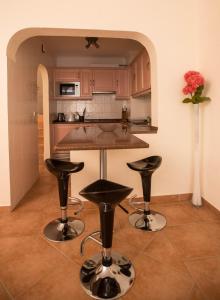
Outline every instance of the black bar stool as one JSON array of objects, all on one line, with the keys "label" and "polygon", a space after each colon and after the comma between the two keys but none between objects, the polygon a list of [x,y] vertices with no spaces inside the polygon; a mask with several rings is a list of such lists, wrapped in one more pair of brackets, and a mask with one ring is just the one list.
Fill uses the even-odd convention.
[{"label": "black bar stool", "polygon": [[83,162],[78,163],[74,163],[55,159],[46,159],[45,162],[47,168],[52,174],[56,176],[58,182],[59,196],[61,212],[61,218],[56,219],[52,221],[46,226],[44,230],[44,234],[49,240],[59,242],[74,239],[82,233],[84,229],[84,223],[79,219],[75,217],[67,217],[67,206],[68,198],[74,203],[71,205],[78,204],[80,208],[74,213],[77,214],[82,210],[82,201],[76,198],[68,197],[68,187],[69,177],[71,173],[75,173],[81,171],[84,166]]},{"label": "black bar stool", "polygon": [[[166,224],[166,220],[164,216],[157,212],[150,210],[149,206],[151,195],[151,177],[153,173],[161,164],[162,158],[159,156],[151,156],[144,159],[133,162],[127,164],[129,168],[135,171],[138,171],[141,176],[143,192],[144,202],[135,201],[135,197],[129,201],[130,205],[136,209],[136,211],[129,215],[129,220],[130,224],[136,228],[149,231],[157,231],[162,229]],[[144,204],[144,209],[140,208],[140,204]]]},{"label": "black bar stool", "polygon": [[[83,250],[86,240],[91,239],[102,245],[102,253],[94,256],[88,260],[85,261],[81,269],[80,274],[81,284],[88,295],[97,299],[115,299],[125,294],[132,285],[135,277],[134,269],[130,261],[120,254],[111,252],[112,245],[114,218],[115,206],[119,204],[133,189],[104,179],[100,179],[86,187],[80,192],[80,195],[93,202],[99,207],[101,232],[95,232],[85,238],[84,239],[81,244],[81,254]],[[101,242],[93,237],[98,234],[101,238]]]}]

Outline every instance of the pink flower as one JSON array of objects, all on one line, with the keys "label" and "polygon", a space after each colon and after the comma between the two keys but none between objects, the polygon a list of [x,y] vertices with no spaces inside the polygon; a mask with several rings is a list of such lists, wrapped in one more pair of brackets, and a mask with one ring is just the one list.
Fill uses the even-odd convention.
[{"label": "pink flower", "polygon": [[182,89],[184,90],[182,90],[185,95],[190,94],[192,94],[194,91],[195,93],[195,91],[197,87],[191,86],[192,85],[187,85]]},{"label": "pink flower", "polygon": [[185,73],[184,78],[187,82],[188,77],[192,76],[193,75],[198,75],[201,73],[194,71],[187,71],[189,72]]},{"label": "pink flower", "polygon": [[188,77],[186,81],[188,82],[186,83],[192,86],[197,87],[203,85],[204,85],[204,78],[200,75],[190,75],[192,76]]},{"label": "pink flower", "polygon": [[184,78],[187,83],[187,85],[190,85],[195,89],[200,86],[203,85],[204,85],[204,79],[202,75],[198,72],[194,71],[188,71],[184,76]]},{"label": "pink flower", "polygon": [[186,95],[190,94],[190,96],[188,96],[181,102],[185,103],[189,103],[198,104],[211,99],[208,97],[203,97],[202,94],[204,86],[205,81],[204,78],[199,72],[195,71],[187,71],[189,72],[185,73],[184,78],[187,84],[186,85],[182,90],[182,92]]}]

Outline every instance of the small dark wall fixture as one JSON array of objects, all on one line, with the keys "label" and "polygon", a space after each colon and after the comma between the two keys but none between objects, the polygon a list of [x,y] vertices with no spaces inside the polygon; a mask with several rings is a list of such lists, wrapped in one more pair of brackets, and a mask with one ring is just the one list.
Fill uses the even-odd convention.
[{"label": "small dark wall fixture", "polygon": [[99,48],[100,47],[98,43],[97,44],[98,38],[96,37],[87,37],[85,38],[87,42],[87,45],[85,46],[87,49],[91,47]]}]

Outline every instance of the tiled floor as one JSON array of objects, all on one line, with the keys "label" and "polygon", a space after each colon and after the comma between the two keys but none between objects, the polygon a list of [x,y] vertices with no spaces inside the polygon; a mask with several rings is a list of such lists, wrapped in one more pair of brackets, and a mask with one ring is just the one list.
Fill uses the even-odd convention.
[{"label": "tiled floor", "polygon": [[[220,300],[220,214],[209,206],[205,205],[201,208],[192,207],[188,201],[178,201],[174,199],[152,203],[151,207],[167,216],[167,225],[165,229],[159,232],[149,232],[137,231],[129,225],[126,214],[117,207],[116,212],[114,242],[114,249],[130,258],[134,265],[136,273],[135,283],[130,291],[121,299],[134,300]],[[44,226],[51,220],[59,216],[57,187],[55,178],[45,172],[39,181],[25,198],[21,205],[11,213],[5,208],[0,208],[0,300],[12,299],[25,300],[82,300],[91,299],[84,292],[80,286],[79,277],[79,272],[82,262],[100,249],[90,241],[86,246],[85,257],[79,257],[79,245],[82,237],[90,232],[99,228],[98,212],[95,206],[89,205],[81,215],[86,224],[85,232],[76,240],[63,243],[53,243],[46,240],[42,234]]]}]

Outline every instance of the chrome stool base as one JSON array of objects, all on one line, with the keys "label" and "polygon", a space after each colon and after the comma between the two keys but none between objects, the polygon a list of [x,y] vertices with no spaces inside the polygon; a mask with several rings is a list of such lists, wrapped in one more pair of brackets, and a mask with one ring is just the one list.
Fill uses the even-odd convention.
[{"label": "chrome stool base", "polygon": [[81,269],[80,274],[80,278],[81,284],[86,293],[91,297],[97,299],[117,299],[126,293],[130,289],[134,282],[135,272],[133,267],[130,261],[126,258],[117,253],[113,252],[111,256],[112,258],[112,264],[107,267],[102,264],[102,255],[98,254],[94,256],[90,259],[85,261]]},{"label": "chrome stool base", "polygon": [[79,219],[71,217],[68,217],[68,219],[67,223],[63,223],[61,222],[61,218],[56,219],[52,221],[45,227],[44,232],[45,237],[50,241],[59,242],[70,240],[71,240],[79,236],[84,230],[84,223]]},{"label": "chrome stool base", "polygon": [[132,226],[138,229],[149,231],[158,231],[162,229],[166,226],[166,218],[161,214],[157,212],[150,210],[150,213],[146,215],[144,212],[135,212],[129,215],[129,221]]}]

